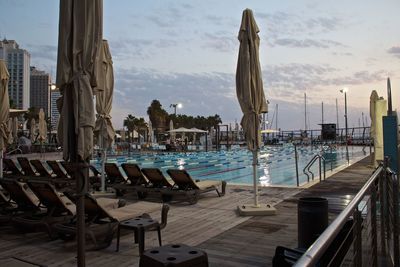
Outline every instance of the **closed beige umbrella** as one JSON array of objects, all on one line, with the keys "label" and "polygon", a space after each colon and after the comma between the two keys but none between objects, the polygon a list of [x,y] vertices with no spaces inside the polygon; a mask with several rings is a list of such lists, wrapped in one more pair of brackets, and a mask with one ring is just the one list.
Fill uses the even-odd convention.
[{"label": "closed beige umbrella", "polygon": [[122,128],[120,131],[121,138],[121,142],[125,142],[126,136],[125,129]]},{"label": "closed beige umbrella", "polygon": [[9,114],[9,104],[8,85],[9,75],[6,64],[3,60],[0,60],[0,159],[0,178],[4,177],[3,176],[3,152],[10,140],[10,134],[8,126]]},{"label": "closed beige umbrella", "polygon": [[170,123],[170,128],[169,126],[170,136],[171,142],[175,142],[176,136],[175,132],[170,132],[175,129],[174,128],[173,120],[171,118]]},{"label": "closed beige umbrella", "polygon": [[41,108],[39,112],[39,123],[38,121],[39,127],[39,131],[38,140],[42,143],[46,140],[47,134],[47,123],[46,123],[44,110]]},{"label": "closed beige umbrella", "polygon": [[96,67],[98,80],[97,79],[96,96],[96,105],[97,117],[94,130],[95,137],[99,146],[103,149],[102,158],[102,164],[101,191],[105,191],[105,171],[106,153],[106,149],[109,148],[114,140],[115,131],[112,125],[110,113],[112,108],[113,93],[114,85],[114,77],[112,59],[107,40],[103,40],[100,47],[98,66]]},{"label": "closed beige umbrella", "polygon": [[97,86],[96,63],[98,59],[98,53],[102,38],[102,12],[103,4],[102,0],[60,0],[59,26],[56,85],[60,90],[62,98],[58,103],[61,109],[58,133],[58,138],[63,147],[63,154],[64,160],[75,163],[75,178],[77,185],[77,266],[85,266],[85,229],[84,196],[87,191],[87,184],[89,168],[88,161],[91,157],[93,145],[93,131],[95,124],[95,118],[93,98],[93,88]]},{"label": "closed beige umbrella", "polygon": [[30,138],[32,143],[34,143],[35,135],[36,126],[36,122],[34,118],[32,118],[30,122]]},{"label": "closed beige umbrella", "polygon": [[258,201],[258,176],[257,172],[258,158],[258,152],[261,144],[260,121],[259,114],[267,112],[267,105],[263,89],[263,84],[261,70],[259,60],[259,46],[260,40],[258,35],[259,29],[254,19],[252,11],[249,9],[243,10],[242,20],[238,37],[240,44],[236,75],[236,90],[238,99],[243,115],[241,122],[245,137],[248,149],[253,152],[253,172],[254,194],[254,205],[242,205],[238,206],[239,213],[243,215],[265,215],[274,213],[274,209],[268,205],[260,205]]}]

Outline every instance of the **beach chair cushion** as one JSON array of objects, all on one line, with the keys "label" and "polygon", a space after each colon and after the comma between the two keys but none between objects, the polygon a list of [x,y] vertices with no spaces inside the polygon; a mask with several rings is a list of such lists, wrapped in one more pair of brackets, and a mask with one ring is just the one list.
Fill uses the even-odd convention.
[{"label": "beach chair cushion", "polygon": [[158,168],[142,168],[141,170],[142,172],[146,177],[152,185],[152,187],[158,188],[165,187],[170,188],[173,186]]},{"label": "beach chair cushion", "polygon": [[121,166],[128,178],[132,185],[140,185],[147,184],[148,182],[146,178],[145,178],[138,165],[137,164],[129,163],[123,163]]}]

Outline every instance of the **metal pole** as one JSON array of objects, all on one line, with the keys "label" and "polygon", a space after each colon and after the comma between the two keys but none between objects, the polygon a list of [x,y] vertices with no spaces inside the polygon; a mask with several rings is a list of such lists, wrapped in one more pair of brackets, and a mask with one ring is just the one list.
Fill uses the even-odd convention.
[{"label": "metal pole", "polygon": [[77,257],[79,267],[85,267],[85,249],[86,251],[85,242],[85,218],[84,201],[85,195],[87,191],[87,182],[89,175],[89,162],[83,162],[81,163],[75,163],[75,177],[77,184],[76,183],[77,197],[76,204],[77,210],[76,208],[77,216],[77,244],[78,248]]},{"label": "metal pole", "polygon": [[372,266],[378,266],[377,260],[378,252],[377,230],[377,212],[376,208],[377,196],[377,188],[375,182],[371,187],[371,197],[370,201],[371,219],[371,238],[372,262]]},{"label": "metal pole", "polygon": [[337,130],[339,130],[339,123],[338,108],[338,101],[336,97],[336,112],[337,126],[336,124]]},{"label": "metal pole", "polygon": [[324,123],[324,105],[322,101],[322,126]]},{"label": "metal pole", "polygon": [[299,186],[299,180],[298,165],[298,156],[297,147],[298,146],[294,145],[295,157],[295,162],[296,172],[296,176],[297,186]]},{"label": "metal pole", "polygon": [[[101,174],[101,192],[105,192],[105,169],[106,155],[105,140],[104,136],[102,133],[101,140],[101,144],[103,149],[102,154]],[[105,123],[105,119],[102,123],[103,134],[105,132],[104,130]]]},{"label": "metal pole", "polygon": [[354,266],[359,267],[363,266],[362,265],[362,232],[361,234],[362,228],[362,223],[361,212],[360,212],[357,207],[354,212],[355,235],[354,248]]},{"label": "metal pole", "polygon": [[305,131],[307,132],[307,102],[306,93],[304,93],[304,106],[305,104],[304,111],[304,116],[305,122],[304,120],[305,125],[304,123],[305,127]]},{"label": "metal pole", "polygon": [[2,150],[4,149],[0,150],[0,178],[3,178],[3,154],[4,150]]},{"label": "metal pole", "polygon": [[346,156],[347,162],[349,165],[349,160],[348,143],[348,123],[347,106],[347,94],[348,93],[344,92],[345,100],[345,134],[346,150]]},{"label": "metal pole", "polygon": [[259,115],[255,114],[255,122],[254,120],[255,126],[255,143],[256,145],[253,151],[253,173],[254,193],[254,205],[255,207],[259,207],[258,198],[258,185],[257,181],[258,177],[257,170],[258,160],[259,138],[259,131],[258,116]]},{"label": "metal pole", "polygon": [[389,177],[395,179],[391,179],[392,181],[393,190],[392,194],[393,198],[393,223],[392,227],[393,231],[393,254],[394,266],[400,266],[400,261],[399,240],[399,231],[398,227],[399,219],[399,195],[398,197],[399,191],[399,187],[398,178],[395,174],[391,173]]}]

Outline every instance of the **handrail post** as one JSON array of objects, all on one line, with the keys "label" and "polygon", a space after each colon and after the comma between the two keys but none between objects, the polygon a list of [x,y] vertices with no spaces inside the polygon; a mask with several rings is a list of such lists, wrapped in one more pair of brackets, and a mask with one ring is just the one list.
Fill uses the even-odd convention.
[{"label": "handrail post", "polygon": [[398,179],[397,175],[393,174],[390,174],[391,178],[394,178],[392,184],[393,182],[393,193],[392,191],[393,197],[393,248],[393,252],[394,266],[400,266],[400,260],[399,262],[400,257],[399,252],[399,229],[398,231],[399,224],[398,226],[399,218],[399,198],[398,196],[399,192],[398,188],[399,186]]},{"label": "handrail post", "polygon": [[321,156],[318,156],[319,162],[319,179],[321,183],[322,179],[322,172],[321,167],[322,169],[321,162]]},{"label": "handrail post", "polygon": [[326,180],[326,160],[323,156],[323,168],[324,180]]},{"label": "handrail post", "polygon": [[386,233],[385,227],[386,225],[386,218],[385,197],[384,181],[385,177],[385,170],[386,172],[385,168],[380,174],[379,181],[379,191],[380,211],[380,226],[381,246],[381,253],[382,255],[386,255],[386,237],[385,239]]},{"label": "handrail post", "polygon": [[298,165],[298,156],[297,147],[294,143],[295,160],[296,175],[297,187],[299,187],[299,180]]},{"label": "handrail post", "polygon": [[378,250],[377,231],[377,212],[376,208],[377,194],[377,188],[374,182],[371,186],[371,197],[370,201],[371,219],[371,240],[372,260],[372,266],[376,267],[378,265],[377,256],[378,258],[377,248]]},{"label": "handrail post", "polygon": [[354,211],[354,223],[355,227],[354,236],[354,266],[357,267],[362,267],[362,232],[361,234],[362,229],[362,225],[361,212],[360,212],[357,207]]}]

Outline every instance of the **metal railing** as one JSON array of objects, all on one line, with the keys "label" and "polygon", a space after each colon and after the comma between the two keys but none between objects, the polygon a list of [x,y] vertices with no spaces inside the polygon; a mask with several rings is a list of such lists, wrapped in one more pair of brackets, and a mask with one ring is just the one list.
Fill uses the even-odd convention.
[{"label": "metal railing", "polygon": [[320,154],[316,154],[307,164],[307,165],[304,167],[303,172],[307,177],[307,182],[310,182],[310,173],[313,181],[314,179],[314,174],[311,170],[311,168],[313,165],[317,160],[318,158],[319,166],[319,179],[321,182],[322,178],[322,167],[323,169],[323,178],[325,181],[326,175],[326,167],[325,169],[326,162],[325,158]]},{"label": "metal railing", "polygon": [[[320,266],[354,266],[358,267],[365,266],[400,266],[399,255],[399,186],[398,176],[387,166],[387,158],[373,173],[365,184],[350,203],[346,207],[319,237],[295,264],[296,267]],[[351,229],[343,231],[345,224],[351,221]],[[344,248],[345,253],[340,254],[336,252]],[[340,235],[346,235],[346,238],[339,239]],[[338,244],[338,240],[342,241]],[[327,255],[330,255],[327,260]]]}]

